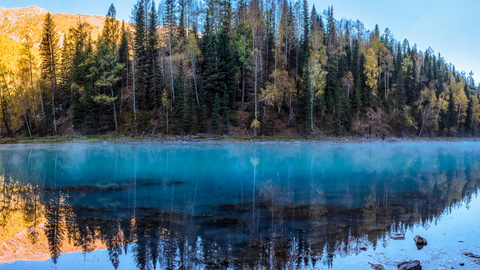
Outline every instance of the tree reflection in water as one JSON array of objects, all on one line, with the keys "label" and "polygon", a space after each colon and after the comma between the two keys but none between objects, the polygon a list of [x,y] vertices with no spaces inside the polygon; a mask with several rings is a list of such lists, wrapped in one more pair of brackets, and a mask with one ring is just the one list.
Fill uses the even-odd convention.
[{"label": "tree reflection in water", "polygon": [[[243,200],[243,186],[238,188],[238,203],[213,203],[198,210],[198,200],[215,194],[197,194],[202,178],[193,179],[193,189],[187,194],[181,181],[164,181],[148,185],[148,191],[137,188],[149,181],[135,177],[121,179],[122,186],[116,182],[110,185],[67,186],[58,182],[62,179],[60,168],[67,162],[56,154],[44,167],[32,166],[31,153],[25,161],[26,174],[16,169],[11,152],[0,154],[1,195],[0,240],[6,241],[25,228],[30,243],[38,243],[45,234],[51,259],[55,264],[62,253],[74,247],[85,253],[99,249],[107,249],[112,265],[115,269],[121,265],[120,256],[129,251],[139,269],[191,269],[196,267],[213,268],[254,268],[265,267],[277,269],[324,265],[332,267],[336,256],[359,253],[362,246],[383,244],[390,233],[409,230],[416,224],[426,225],[439,218],[441,214],[452,209],[458,202],[467,202],[478,192],[479,159],[473,153],[455,156],[455,168],[451,169],[452,159],[439,155],[433,160],[435,171],[420,156],[406,161],[416,166],[415,171],[408,166],[390,173],[390,179],[376,176],[375,168],[368,172],[372,181],[339,180],[337,184],[343,192],[335,198],[324,190],[331,182],[317,183],[313,156],[310,171],[305,180],[308,187],[300,191],[294,189],[292,178],[282,184],[274,176],[264,181],[256,181],[253,197]],[[250,166],[253,170],[251,177],[260,178],[259,164],[263,160],[252,156]],[[179,195],[184,207],[177,206],[175,197]],[[153,192],[157,197],[144,196],[146,192]],[[166,203],[160,204],[148,200],[160,200]],[[409,185],[409,189],[396,188]]]}]

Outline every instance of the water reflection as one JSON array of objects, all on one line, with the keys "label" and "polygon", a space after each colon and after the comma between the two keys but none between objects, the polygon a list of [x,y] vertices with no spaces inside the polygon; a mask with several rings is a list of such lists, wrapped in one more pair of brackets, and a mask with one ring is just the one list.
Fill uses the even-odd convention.
[{"label": "water reflection", "polygon": [[50,257],[55,264],[64,253],[107,249],[112,266],[119,268],[121,254],[130,253],[139,269],[246,268],[272,267],[278,269],[325,265],[333,267],[336,256],[361,252],[362,248],[384,244],[390,234],[407,230],[417,224],[428,225],[461,201],[467,203],[479,188],[480,150],[473,144],[452,144],[362,145],[286,144],[261,146],[237,145],[203,146],[55,146],[9,147],[0,149],[0,226],[0,258],[4,263],[19,260],[44,260]]}]

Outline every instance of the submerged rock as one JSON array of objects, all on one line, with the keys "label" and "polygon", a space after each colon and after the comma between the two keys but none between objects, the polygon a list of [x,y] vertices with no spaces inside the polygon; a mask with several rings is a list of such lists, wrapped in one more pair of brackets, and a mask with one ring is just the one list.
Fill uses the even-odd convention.
[{"label": "submerged rock", "polygon": [[405,238],[405,234],[403,233],[392,233],[391,235],[390,233],[390,238],[396,240],[404,240]]},{"label": "submerged rock", "polygon": [[205,221],[206,224],[211,225],[224,226],[235,225],[239,225],[244,224],[244,221],[242,219],[234,218],[217,218],[219,219],[214,219]]},{"label": "submerged rock", "polygon": [[418,251],[419,250],[423,248],[423,247],[427,245],[427,240],[421,236],[420,235],[416,235],[414,238],[415,243],[416,243]]},{"label": "submerged rock", "polygon": [[477,255],[470,252],[463,252],[465,253],[461,253],[464,255],[471,258],[479,260],[477,259],[480,259],[480,255]]},{"label": "submerged rock", "polygon": [[369,262],[368,262],[371,266],[373,269],[378,270],[385,270],[384,266],[380,264],[373,264]]},{"label": "submerged rock", "polygon": [[409,261],[403,262],[399,264],[397,270],[421,270],[422,268],[420,262],[417,260],[412,260],[414,261]]}]

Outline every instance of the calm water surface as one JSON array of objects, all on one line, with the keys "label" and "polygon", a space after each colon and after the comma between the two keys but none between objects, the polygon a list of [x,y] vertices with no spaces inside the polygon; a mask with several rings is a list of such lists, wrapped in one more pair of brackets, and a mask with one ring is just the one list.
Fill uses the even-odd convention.
[{"label": "calm water surface", "polygon": [[[385,264],[390,267],[403,260],[420,259],[425,269],[457,268],[463,262],[468,269],[480,267],[479,263],[465,256],[463,252],[480,253],[480,200],[477,196],[480,180],[480,142],[456,143],[372,143],[364,144],[302,143],[235,144],[181,144],[102,145],[98,144],[23,145],[0,147],[0,269],[49,269],[53,267],[75,269],[246,269],[371,269],[368,262]],[[418,233],[428,239],[429,245],[418,251],[412,238]],[[396,233],[405,234],[405,240],[395,240],[390,237]]]}]

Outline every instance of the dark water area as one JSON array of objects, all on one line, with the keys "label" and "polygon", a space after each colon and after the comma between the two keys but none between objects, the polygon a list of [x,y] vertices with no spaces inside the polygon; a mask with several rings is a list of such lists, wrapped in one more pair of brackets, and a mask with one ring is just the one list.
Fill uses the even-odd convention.
[{"label": "dark water area", "polygon": [[[53,267],[75,269],[370,269],[369,262],[393,266],[401,260],[420,259],[425,269],[440,269],[465,263],[467,267],[480,267],[475,260],[462,256],[464,252],[480,253],[480,230],[475,226],[480,220],[480,201],[477,197],[480,175],[480,144],[473,142],[454,143],[371,143],[365,144],[301,143],[233,144],[155,144],[121,145],[73,144],[53,145],[20,145],[0,147],[0,269],[49,269]],[[420,251],[416,248],[413,238],[417,233],[425,236],[430,243]],[[396,234],[405,235],[405,240],[394,240]]]}]

